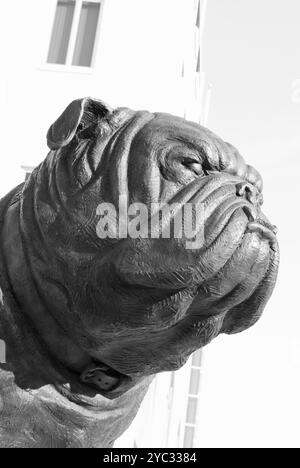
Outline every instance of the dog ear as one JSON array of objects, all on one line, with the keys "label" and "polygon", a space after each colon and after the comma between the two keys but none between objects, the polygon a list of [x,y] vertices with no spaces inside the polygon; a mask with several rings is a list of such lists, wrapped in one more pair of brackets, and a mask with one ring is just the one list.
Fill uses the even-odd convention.
[{"label": "dog ear", "polygon": [[52,124],[47,133],[47,141],[48,147],[52,150],[60,148],[69,144],[73,138],[79,125],[83,121],[91,123],[106,116],[112,110],[100,100],[89,98],[83,98],[72,101],[56,121]]}]

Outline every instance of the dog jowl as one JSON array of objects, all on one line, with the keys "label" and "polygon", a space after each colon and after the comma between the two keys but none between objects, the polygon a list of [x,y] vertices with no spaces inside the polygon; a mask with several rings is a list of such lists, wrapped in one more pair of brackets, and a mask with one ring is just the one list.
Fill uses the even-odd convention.
[{"label": "dog jowl", "polygon": [[[262,180],[260,174],[245,162],[237,150],[205,128],[172,115],[120,108],[113,110],[97,99],[83,98],[72,102],[50,128],[47,135],[49,154],[23,185],[16,188],[1,201],[1,285],[3,297],[0,315],[0,336],[6,343],[6,363],[0,367],[0,395],[4,402],[0,422],[0,445],[32,447],[108,447],[129,425],[136,413],[153,375],[163,371],[175,370],[184,364],[192,352],[206,345],[220,333],[237,333],[253,325],[261,315],[275,285],[279,255],[275,229],[262,212]],[[123,229],[123,235],[99,235],[99,205],[112,208],[114,224]],[[177,213],[185,213],[189,205],[192,219],[197,219],[195,237],[201,232],[201,242],[192,243]],[[128,226],[119,221],[123,212],[130,213],[132,206],[144,212],[144,218],[135,219],[135,235],[128,235]],[[142,219],[155,228],[144,236]]]}]

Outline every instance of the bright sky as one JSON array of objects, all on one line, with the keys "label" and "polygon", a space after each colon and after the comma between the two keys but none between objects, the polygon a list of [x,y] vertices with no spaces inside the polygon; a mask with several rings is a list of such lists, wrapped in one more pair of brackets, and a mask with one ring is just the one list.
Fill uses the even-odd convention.
[{"label": "bright sky", "polygon": [[233,337],[223,337],[209,346],[205,352],[206,362],[203,381],[202,436],[203,446],[295,446],[300,446],[298,424],[300,416],[299,397],[300,384],[299,375],[300,362],[299,313],[299,212],[300,136],[299,132],[300,116],[300,102],[292,102],[292,87],[300,77],[300,0],[208,0],[207,20],[204,38],[205,47],[204,67],[213,86],[208,126],[217,133],[237,146],[249,162],[261,170],[265,180],[265,211],[274,224],[278,224],[282,258],[279,281],[275,292],[261,321],[252,330]]},{"label": "bright sky", "polygon": [[294,149],[295,140],[300,141],[296,131],[299,124],[300,106],[293,106],[291,100],[291,88],[293,80],[300,77],[300,31],[299,27],[300,5],[299,0],[287,0],[283,2],[279,0],[208,0],[207,18],[204,45],[205,59],[204,68],[213,84],[213,96],[209,124],[233,140],[247,151],[254,149],[254,154],[260,150],[262,140],[269,147],[272,143],[281,153],[283,141],[289,142],[289,148]]}]

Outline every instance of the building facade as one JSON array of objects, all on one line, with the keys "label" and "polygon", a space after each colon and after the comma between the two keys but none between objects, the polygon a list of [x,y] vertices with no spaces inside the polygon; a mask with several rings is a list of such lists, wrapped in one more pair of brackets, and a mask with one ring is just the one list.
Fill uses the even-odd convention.
[{"label": "building facade", "polygon": [[[0,162],[0,196],[4,194],[24,179],[24,171],[28,174],[47,154],[46,133],[50,125],[73,99],[85,96],[92,96],[102,99],[113,107],[126,106],[136,109],[168,112],[183,116],[190,120],[205,123],[209,101],[209,93],[202,68],[201,44],[206,1],[195,0],[72,0],[29,0],[5,3],[1,8],[0,30],[2,49],[1,54],[4,73],[0,81],[2,152]],[[159,375],[154,381],[133,424],[116,445],[122,447],[189,447],[198,446],[200,373],[201,369],[201,350],[191,357],[187,364],[177,372]]]}]

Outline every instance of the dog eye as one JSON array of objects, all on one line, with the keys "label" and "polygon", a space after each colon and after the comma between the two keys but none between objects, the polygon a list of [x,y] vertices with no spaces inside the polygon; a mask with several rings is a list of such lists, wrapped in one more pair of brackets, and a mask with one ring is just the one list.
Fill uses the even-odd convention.
[{"label": "dog eye", "polygon": [[182,163],[183,166],[194,173],[199,176],[202,175],[204,175],[204,170],[203,172],[202,166],[200,162],[195,160],[184,160]]}]

